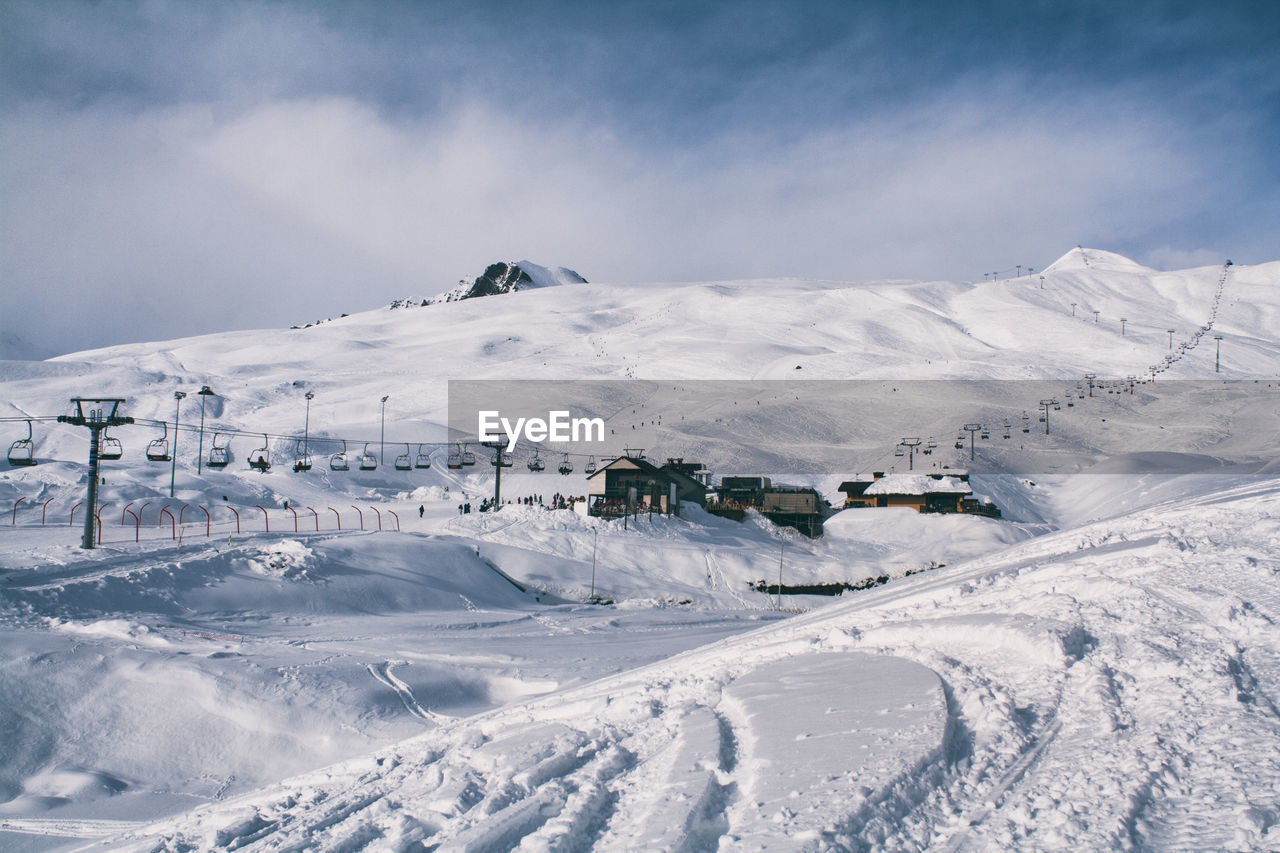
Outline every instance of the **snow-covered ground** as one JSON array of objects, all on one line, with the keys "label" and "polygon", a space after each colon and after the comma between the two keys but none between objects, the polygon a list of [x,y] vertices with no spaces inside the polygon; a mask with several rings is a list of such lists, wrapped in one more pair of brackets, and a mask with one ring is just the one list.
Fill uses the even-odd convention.
[{"label": "snow-covered ground", "polygon": [[[1280,484],[1275,423],[1280,412],[1280,263],[1159,273],[1107,252],[1080,248],[1034,278],[978,283],[741,282],[636,286],[565,283],[483,299],[368,312],[297,330],[249,332],[112,348],[43,362],[0,362],[0,418],[64,414],[71,396],[126,396],[129,416],[173,421],[173,390],[186,390],[172,500],[169,466],[140,459],[157,426],[118,427],[127,456],[104,467],[102,547],[79,550],[86,431],[36,420],[36,467],[0,467],[0,843],[6,849],[687,849],[1272,849],[1280,847]],[[491,489],[488,471],[444,467],[447,379],[793,379],[804,378],[1080,380],[1085,374],[1235,381],[1203,411],[1164,407],[1154,396],[1089,400],[1062,414],[1063,445],[1040,447],[1055,459],[1105,458],[1087,474],[1001,475],[1018,454],[990,449],[972,487],[1004,508],[1004,520],[869,508],[837,513],[815,541],[751,515],[741,524],[687,507],[682,517],[606,522],[534,506],[459,515]],[[654,455],[697,457],[723,472],[799,477],[838,501],[837,483],[895,460],[859,418],[759,398],[758,413],[735,423],[693,411],[701,444],[626,408],[609,421]],[[295,442],[274,440],[275,467],[263,475],[242,464],[254,441],[236,434],[227,470],[195,472],[194,391],[206,383],[218,393],[205,410],[205,453],[218,429],[297,435],[310,389],[310,434],[380,453],[381,395],[387,395],[386,456],[427,448],[432,469],[331,472],[325,444],[311,473],[288,472]],[[584,494],[584,479],[512,469],[503,478],[504,495]],[[752,584],[855,581],[884,576],[889,582],[836,599],[759,593]],[[813,435],[763,457],[773,468],[733,471],[742,434]],[[1110,430],[1155,418],[1179,437],[1122,455]],[[968,462],[946,434],[937,458],[958,467]],[[5,421],[7,442],[26,435],[26,422]],[[1211,333],[1224,335],[1219,375]],[[1205,460],[1235,463],[1206,475]]]}]

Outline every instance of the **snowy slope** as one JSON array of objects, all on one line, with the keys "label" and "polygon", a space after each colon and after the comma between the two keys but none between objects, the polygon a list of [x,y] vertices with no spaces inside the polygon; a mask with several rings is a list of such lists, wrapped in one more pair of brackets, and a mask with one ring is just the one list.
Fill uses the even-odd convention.
[{"label": "snowy slope", "polygon": [[844,849],[886,848],[1273,849],[1280,796],[1280,656],[1275,633],[1280,614],[1280,480],[1057,534],[664,661],[625,674],[450,724],[374,754],[114,839],[112,846],[139,850],[249,844],[262,849],[349,849],[375,847],[477,850],[598,846],[605,849]]},{"label": "snowy slope", "polygon": [[[1277,662],[1275,422],[1280,415],[1280,263],[1159,272],[1092,248],[1069,252],[1040,276],[986,283],[793,281],[548,286],[456,302],[365,312],[302,329],[240,332],[74,354],[45,362],[0,362],[0,418],[53,416],[77,395],[127,396],[127,415],[173,423],[175,390],[187,391],[175,465],[146,462],[140,457],[159,424],[120,426],[126,457],[104,465],[103,548],[79,552],[85,430],[36,419],[39,466],[0,467],[0,847],[50,849],[113,837],[110,847],[398,848],[422,838],[447,848],[1274,847]],[[895,464],[883,435],[818,398],[798,409],[771,379],[883,379],[877,413],[889,422],[921,394],[909,379],[1050,379],[1064,389],[1086,374],[1124,378],[1161,362],[1159,387],[1170,378],[1242,380],[1193,413],[1139,395],[1132,400],[1101,395],[1055,417],[1057,471],[1112,457],[1087,475],[973,477],[973,490],[1005,508],[1006,520],[918,515],[908,510],[846,510],[812,542],[751,515],[743,525],[692,510],[623,527],[537,507],[506,507],[501,514],[457,514],[492,489],[488,466],[449,471],[444,465],[448,379],[732,379],[757,383],[691,386],[683,434],[618,404],[608,415],[618,443],[710,462],[715,472],[796,475],[834,499],[840,480]],[[1178,453],[1161,470],[1199,472],[1194,458],[1247,458],[1263,473],[1123,474],[1143,469],[1112,430],[1158,422],[1178,427]],[[889,583],[845,598],[776,597],[750,588],[756,581]],[[289,472],[297,441],[268,439],[275,465],[259,474],[243,463],[263,437],[302,435],[306,392],[316,469]],[[208,400],[205,454],[221,428],[234,462],[225,470],[196,472],[198,397],[207,383],[220,395]],[[531,474],[520,467],[503,474],[504,495],[586,491],[581,475]],[[343,440],[382,458],[380,397],[387,394],[385,456],[375,471],[329,471],[326,461]],[[965,466],[952,445],[957,415],[947,414],[934,460]],[[1008,382],[1000,412],[1021,410],[1033,385]],[[770,455],[736,456],[745,436],[786,445]],[[395,471],[398,454],[430,453],[430,470]],[[1224,336],[1221,375],[1202,326]],[[26,435],[26,421],[0,421],[6,442]],[[999,470],[1018,455],[992,446],[985,456]],[[145,827],[144,822],[202,804],[202,811]],[[592,591],[617,603],[584,605]]]}]

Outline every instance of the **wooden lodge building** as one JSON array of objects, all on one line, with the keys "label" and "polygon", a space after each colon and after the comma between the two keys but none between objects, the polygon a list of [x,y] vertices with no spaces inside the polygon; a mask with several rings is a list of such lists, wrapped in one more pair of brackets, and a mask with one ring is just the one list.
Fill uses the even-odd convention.
[{"label": "wooden lodge building", "polygon": [[705,503],[707,488],[692,475],[701,467],[681,460],[670,460],[662,467],[642,458],[623,455],[605,464],[588,477],[587,513],[592,516],[619,517],[628,512],[657,512],[679,514],[679,502],[692,501],[701,505]]},{"label": "wooden lodge building", "polygon": [[845,508],[868,507],[907,507],[923,513],[970,513],[999,518],[1002,514],[994,504],[974,499],[966,471],[945,469],[940,471],[886,475],[882,472],[874,472],[871,480],[860,479],[843,482],[838,489],[846,495]]}]

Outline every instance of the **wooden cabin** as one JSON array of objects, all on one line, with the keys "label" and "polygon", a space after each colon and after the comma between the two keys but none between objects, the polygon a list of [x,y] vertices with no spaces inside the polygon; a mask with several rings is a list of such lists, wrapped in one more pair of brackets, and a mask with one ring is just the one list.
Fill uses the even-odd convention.
[{"label": "wooden cabin", "polygon": [[974,499],[968,481],[968,472],[956,470],[885,475],[881,472],[874,472],[872,480],[857,479],[843,482],[838,489],[846,495],[845,507],[909,507],[919,512],[936,513],[976,513],[999,518],[1001,513],[994,505]]},{"label": "wooden cabin", "polygon": [[644,459],[623,455],[603,465],[588,477],[588,514],[596,516],[620,516],[625,512],[661,512],[678,514],[679,501],[691,501],[701,504],[705,503],[706,487],[681,470],[681,466],[667,466],[659,467]]}]

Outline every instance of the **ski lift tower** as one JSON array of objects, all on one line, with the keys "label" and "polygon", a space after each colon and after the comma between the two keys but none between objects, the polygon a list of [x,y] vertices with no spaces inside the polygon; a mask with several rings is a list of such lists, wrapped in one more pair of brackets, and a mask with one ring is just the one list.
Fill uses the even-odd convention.
[{"label": "ski lift tower", "polygon": [[1220,372],[1220,345],[1224,335],[1216,334],[1213,336],[1216,343],[1215,366],[1215,373]]},{"label": "ski lift tower", "polygon": [[970,460],[973,461],[975,457],[974,454],[974,442],[975,434],[983,429],[982,424],[978,423],[967,423],[961,428],[970,434]]},{"label": "ski lift tower", "polygon": [[1039,406],[1044,410],[1045,435],[1050,435],[1050,423],[1049,414],[1051,410],[1061,410],[1060,403],[1055,399],[1043,399],[1039,402]]},{"label": "ski lift tower", "polygon": [[500,495],[501,469],[513,466],[513,461],[508,461],[510,454],[506,451],[507,443],[499,438],[498,440],[481,442],[482,446],[492,449],[494,453],[493,463],[495,471],[495,476],[493,510],[497,511],[501,508]]},{"label": "ski lift tower", "polygon": [[[91,433],[89,469],[87,481],[86,510],[81,547],[85,549],[94,549],[97,493],[99,482],[99,466],[102,433],[109,427],[135,423],[133,418],[118,415],[119,406],[125,402],[125,398],[83,398],[77,397],[70,400],[76,405],[76,414],[58,416],[58,422],[87,427]],[[104,408],[106,404],[110,404],[109,411]],[[86,404],[91,404],[87,411]],[[94,409],[93,404],[100,404]]]},{"label": "ski lift tower", "polygon": [[917,437],[903,437],[899,443],[899,446],[906,449],[909,461],[909,470],[913,470],[913,464],[915,449],[922,444],[922,440]]}]

